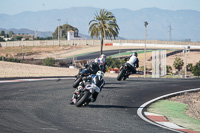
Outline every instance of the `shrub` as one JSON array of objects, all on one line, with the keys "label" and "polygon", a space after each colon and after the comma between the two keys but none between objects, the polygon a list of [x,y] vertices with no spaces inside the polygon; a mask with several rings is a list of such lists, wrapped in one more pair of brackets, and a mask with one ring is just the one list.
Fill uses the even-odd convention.
[{"label": "shrub", "polygon": [[196,65],[193,67],[192,72],[194,75],[194,76],[198,76],[199,78],[200,74],[200,60],[197,64],[196,62]]},{"label": "shrub", "polygon": [[8,54],[6,57],[2,56],[0,56],[0,60],[9,62],[13,62],[20,63],[21,61],[21,59],[14,58],[12,57],[8,57]]},{"label": "shrub", "polygon": [[108,57],[107,59],[106,57],[107,68],[120,68],[122,64],[126,62],[125,59],[122,59],[122,60],[114,58]]},{"label": "shrub", "polygon": [[191,72],[193,68],[193,64],[191,63],[187,65],[187,71],[190,71]]},{"label": "shrub", "polygon": [[166,66],[167,70],[167,73],[171,73],[172,71],[172,67],[169,65]]},{"label": "shrub", "polygon": [[173,65],[175,68],[176,69],[179,71],[181,70],[184,64],[183,60],[181,58],[177,57],[176,58]]},{"label": "shrub", "polygon": [[43,65],[46,66],[54,66],[55,62],[55,59],[51,57],[48,57],[43,60]]}]

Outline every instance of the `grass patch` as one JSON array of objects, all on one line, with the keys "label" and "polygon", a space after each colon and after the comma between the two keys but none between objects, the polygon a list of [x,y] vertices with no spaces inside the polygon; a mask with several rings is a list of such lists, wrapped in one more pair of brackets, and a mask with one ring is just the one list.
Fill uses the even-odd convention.
[{"label": "grass patch", "polygon": [[[109,56],[110,57],[114,58],[115,57],[125,56],[129,56],[133,54],[133,51],[129,51],[125,52],[122,53],[116,54]],[[137,51],[138,54],[144,53],[144,51]],[[152,52],[152,50],[148,50],[145,52]]]},{"label": "grass patch", "polygon": [[157,102],[152,104],[148,109],[147,111],[150,112],[166,116],[168,119],[170,121],[176,124],[191,130],[198,131],[200,131],[200,120],[199,120],[192,118],[185,114],[186,111],[189,105],[181,103],[173,102],[169,100],[161,100]]}]

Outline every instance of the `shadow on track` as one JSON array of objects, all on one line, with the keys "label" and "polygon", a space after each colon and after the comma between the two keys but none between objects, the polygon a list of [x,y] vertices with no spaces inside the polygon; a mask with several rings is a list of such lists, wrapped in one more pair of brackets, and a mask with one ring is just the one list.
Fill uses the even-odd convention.
[{"label": "shadow on track", "polygon": [[138,107],[133,107],[127,106],[113,105],[88,105],[89,108],[124,108],[122,109],[127,108],[140,108]]}]

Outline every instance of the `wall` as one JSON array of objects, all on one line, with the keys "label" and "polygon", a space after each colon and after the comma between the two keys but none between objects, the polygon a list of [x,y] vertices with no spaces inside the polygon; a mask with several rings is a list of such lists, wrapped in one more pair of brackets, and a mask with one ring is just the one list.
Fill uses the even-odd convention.
[{"label": "wall", "polygon": [[[23,46],[55,46],[57,45],[58,47],[59,43],[58,40],[36,40],[32,41],[16,41],[0,42],[0,46],[2,47],[6,47]],[[99,40],[60,40],[60,46],[65,45],[100,45],[101,43],[101,41]],[[162,44],[179,45],[193,45],[200,46],[200,42],[188,42],[170,41],[165,41],[151,40],[147,40],[147,44]],[[143,44],[146,42],[143,40],[104,40],[104,43],[135,43]]]}]

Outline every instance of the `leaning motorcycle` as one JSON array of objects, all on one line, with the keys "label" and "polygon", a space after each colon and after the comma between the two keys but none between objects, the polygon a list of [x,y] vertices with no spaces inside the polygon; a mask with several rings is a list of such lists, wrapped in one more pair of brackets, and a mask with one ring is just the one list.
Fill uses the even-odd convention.
[{"label": "leaning motorcycle", "polygon": [[121,79],[126,80],[127,79],[131,72],[129,71],[128,67],[128,63],[124,63],[120,68],[117,78],[118,82],[119,81],[123,80]]},{"label": "leaning motorcycle", "polygon": [[83,88],[84,87],[78,87],[75,91],[73,101],[77,107],[85,106],[88,105],[88,101],[90,97],[94,92],[95,90],[95,86],[89,84],[87,85]]},{"label": "leaning motorcycle", "polygon": [[73,88],[77,88],[79,84],[83,79],[83,77],[86,77],[90,75],[90,74],[86,68],[82,69],[80,69],[79,73],[75,76],[76,78],[73,85]]}]

